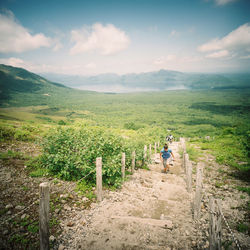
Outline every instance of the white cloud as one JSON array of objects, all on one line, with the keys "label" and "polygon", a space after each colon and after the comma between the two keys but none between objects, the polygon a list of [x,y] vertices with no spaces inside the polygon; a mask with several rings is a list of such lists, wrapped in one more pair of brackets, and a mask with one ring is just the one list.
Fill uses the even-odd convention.
[{"label": "white cloud", "polygon": [[[225,51],[229,51],[228,52],[227,56],[229,53],[235,53],[239,55],[243,54],[250,49],[250,24],[248,23],[247,23],[243,25],[234,30],[224,37],[220,39],[218,38],[213,39],[206,43],[198,47],[198,51],[203,52],[217,52],[217,54],[215,53],[211,53],[212,57],[217,57],[215,56],[221,57],[217,55],[225,56]],[[223,53],[220,51],[224,51]]]},{"label": "white cloud", "polygon": [[0,63],[3,64],[10,65],[14,67],[23,67],[24,63],[24,61],[23,60],[19,58],[12,57],[10,58],[0,58]]},{"label": "white cloud", "polygon": [[95,63],[92,62],[85,65],[86,70],[87,69],[96,69],[96,67],[97,67]]},{"label": "white cloud", "polygon": [[11,11],[7,11],[4,13],[0,13],[0,32],[1,36],[0,43],[0,53],[16,52],[19,53],[30,50],[33,50],[42,47],[50,47],[53,42],[51,38],[47,37],[41,33],[32,35],[27,29],[20,24],[18,22]]},{"label": "white cloud", "polygon": [[239,1],[237,0],[215,0],[216,5],[220,5],[220,6],[228,4],[234,2]]},{"label": "white cloud", "polygon": [[129,46],[130,41],[129,37],[125,33],[125,32],[117,28],[113,24],[109,24],[105,26],[100,23],[97,23],[92,25],[91,29],[84,27],[80,30],[72,30],[71,35],[72,41],[76,43],[73,48],[71,48],[70,52],[72,55],[89,51],[97,51],[104,55],[114,54],[125,49]]},{"label": "white cloud", "polygon": [[218,58],[225,57],[229,55],[229,52],[226,50],[220,50],[220,51],[212,53],[206,56],[208,58]]}]

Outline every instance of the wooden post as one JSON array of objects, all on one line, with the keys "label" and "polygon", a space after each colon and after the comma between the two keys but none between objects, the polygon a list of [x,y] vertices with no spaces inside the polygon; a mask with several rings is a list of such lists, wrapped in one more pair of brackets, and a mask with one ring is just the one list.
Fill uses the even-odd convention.
[{"label": "wooden post", "polygon": [[132,161],[131,168],[131,172],[134,173],[135,165],[135,157],[136,155],[134,150],[132,153]]},{"label": "wooden post", "polygon": [[40,199],[39,206],[39,228],[40,246],[40,250],[48,250],[49,248],[49,201],[50,197],[49,190],[49,183],[45,182],[46,183],[41,183],[39,186]]},{"label": "wooden post", "polygon": [[184,153],[183,156],[183,165],[184,171],[187,175],[187,164],[189,160],[189,155],[186,153]]},{"label": "wooden post", "polygon": [[181,146],[183,150],[183,154],[186,153],[186,149],[185,138],[180,138]]},{"label": "wooden post", "polygon": [[151,143],[149,146],[149,159],[151,159],[151,152],[152,154]]},{"label": "wooden post", "polygon": [[187,163],[187,175],[186,173],[187,177],[187,191],[190,192],[192,191],[192,164],[189,160]]},{"label": "wooden post", "polygon": [[146,161],[147,155],[147,147],[145,144],[144,149],[144,151],[143,164],[144,165]]},{"label": "wooden post", "polygon": [[102,201],[102,157],[98,157],[97,159],[96,157],[96,180],[97,196],[97,200],[98,202]]},{"label": "wooden post", "polygon": [[121,159],[122,166],[121,170],[122,174],[122,181],[124,181],[125,177],[125,153],[122,153],[122,161]]},{"label": "wooden post", "polygon": [[201,201],[202,195],[202,183],[203,171],[203,167],[202,163],[198,163],[197,167],[196,178],[196,188],[194,204],[194,219],[197,220],[200,218]]},{"label": "wooden post", "polygon": [[155,156],[157,151],[156,147],[156,143],[155,141],[154,150]]},{"label": "wooden post", "polygon": [[[220,214],[218,206],[216,206],[215,201],[213,197],[210,197],[209,201],[210,217],[209,236],[209,249],[212,250],[220,250],[221,248],[221,214]],[[216,204],[220,206],[220,201]]]}]

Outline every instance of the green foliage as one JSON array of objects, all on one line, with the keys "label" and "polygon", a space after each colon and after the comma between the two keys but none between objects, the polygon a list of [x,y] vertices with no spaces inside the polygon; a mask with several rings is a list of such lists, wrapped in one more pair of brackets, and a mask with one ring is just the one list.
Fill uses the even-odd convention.
[{"label": "green foliage", "polygon": [[64,120],[60,120],[58,123],[58,125],[66,125],[66,124]]},{"label": "green foliage", "polygon": [[188,143],[186,150],[189,155],[189,159],[192,161],[193,161],[197,162],[199,157],[201,156],[201,154],[197,148],[193,148],[195,147],[193,146],[189,144]]},{"label": "green foliage", "polygon": [[249,231],[250,230],[249,226],[243,223],[241,223],[237,225],[237,230],[240,232],[245,233]]},{"label": "green foliage", "polygon": [[14,242],[24,245],[28,243],[29,242],[29,238],[28,240],[24,235],[18,234],[14,234],[12,237],[11,235],[10,242]]},{"label": "green foliage", "polygon": [[[44,168],[48,169],[50,173],[66,180],[76,180],[88,175],[85,181],[95,183],[95,162],[97,157],[102,157],[102,161],[103,165],[102,170],[103,178],[103,182],[108,185],[113,185],[120,186],[121,170],[121,153],[125,152],[127,157],[126,159],[127,165],[126,163],[127,168],[130,167],[132,150],[142,150],[141,144],[141,140],[135,141],[127,140],[118,135],[115,130],[98,127],[74,126],[76,127],[58,127],[56,130],[54,129],[49,133],[43,145],[44,150],[41,159],[41,164]],[[142,153],[137,153],[136,160],[142,160]]]},{"label": "green foliage", "polygon": [[13,127],[9,126],[6,126],[0,125],[0,141],[10,140],[14,138],[15,131]]},{"label": "green foliage", "polygon": [[48,169],[44,168],[40,168],[36,169],[30,172],[29,175],[32,177],[41,177],[45,176],[49,174]]},{"label": "green foliage", "polygon": [[0,152],[0,159],[6,160],[9,159],[25,159],[28,158],[21,153],[22,152],[17,152],[10,150],[6,151],[8,152]]},{"label": "green foliage", "polygon": [[76,190],[77,192],[91,200],[92,199],[96,197],[96,196],[93,191],[93,189],[94,185],[86,182],[85,180],[80,180],[82,181],[78,181],[77,184]]},{"label": "green foliage", "polygon": [[248,193],[249,196],[250,194],[250,187],[243,187],[237,186],[236,188],[240,191]]},{"label": "green foliage", "polygon": [[28,225],[27,230],[30,232],[36,234],[34,233],[38,233],[39,229],[39,225],[37,224],[39,224],[36,220],[36,222],[31,223],[33,224]]},{"label": "green foliage", "polygon": [[12,140],[14,139],[20,141],[29,141],[34,140],[34,138],[31,132],[33,132],[32,127],[25,125],[27,126],[16,127],[9,125],[2,125],[1,123],[0,128],[0,141]]},{"label": "green foliage", "polygon": [[41,156],[39,156],[34,158],[33,158],[25,162],[25,163],[27,167],[27,171],[28,171],[30,176],[33,177],[42,177],[48,175],[49,175],[49,173],[48,169],[43,167],[41,163]]},{"label": "green foliage", "polygon": [[127,122],[129,123],[125,123],[124,126],[125,129],[137,130],[141,128],[144,128],[145,126],[137,124],[133,122]]}]

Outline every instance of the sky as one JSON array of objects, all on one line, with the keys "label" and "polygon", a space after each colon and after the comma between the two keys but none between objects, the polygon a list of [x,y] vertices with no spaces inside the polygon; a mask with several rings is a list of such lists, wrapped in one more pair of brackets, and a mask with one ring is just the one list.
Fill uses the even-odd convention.
[{"label": "sky", "polygon": [[162,69],[186,72],[204,72],[219,73],[250,72],[250,0],[78,0],[0,0],[0,63],[24,68],[36,73],[50,73],[72,75],[93,75],[107,73],[123,74],[156,71]]}]

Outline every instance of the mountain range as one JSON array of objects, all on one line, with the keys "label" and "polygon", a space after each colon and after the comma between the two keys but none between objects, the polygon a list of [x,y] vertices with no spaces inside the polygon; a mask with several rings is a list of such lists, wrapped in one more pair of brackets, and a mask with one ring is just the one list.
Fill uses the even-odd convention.
[{"label": "mountain range", "polygon": [[124,92],[147,91],[177,90],[180,89],[207,89],[230,88],[250,88],[250,74],[212,74],[190,73],[185,73],[176,71],[164,70],[158,70],[160,71],[135,74],[127,74],[123,75],[111,74],[102,74],[94,76],[87,76],[55,74],[44,74],[45,77],[53,81],[60,82],[70,87],[81,89],[98,91],[103,92]]},{"label": "mountain range", "polygon": [[91,98],[98,93],[92,91],[117,93],[120,92],[157,91],[188,89],[206,90],[209,89],[235,89],[250,88],[250,74],[229,74],[225,75],[219,74],[192,74],[175,71],[163,70],[152,72],[137,74],[115,75],[117,74],[104,74],[93,76],[76,76],[49,74],[43,77],[28,71],[24,69],[0,64],[0,106],[23,106],[42,105],[55,104],[58,102],[64,102],[68,100],[82,101],[88,96]]}]

